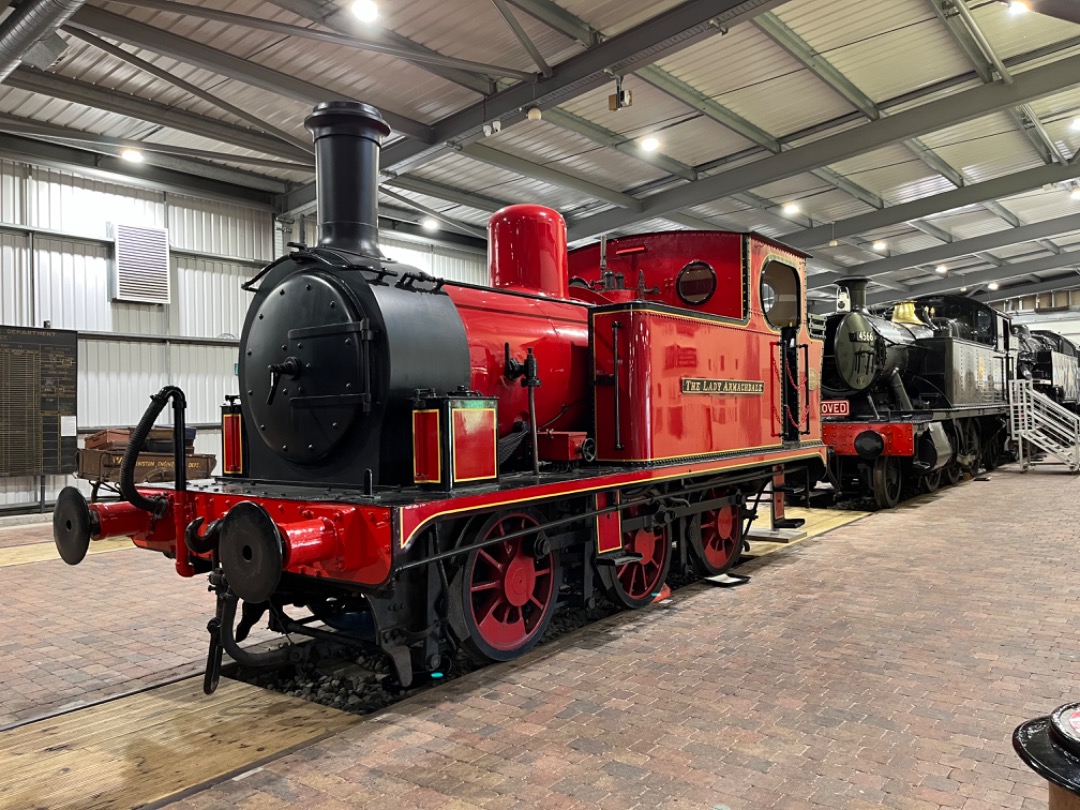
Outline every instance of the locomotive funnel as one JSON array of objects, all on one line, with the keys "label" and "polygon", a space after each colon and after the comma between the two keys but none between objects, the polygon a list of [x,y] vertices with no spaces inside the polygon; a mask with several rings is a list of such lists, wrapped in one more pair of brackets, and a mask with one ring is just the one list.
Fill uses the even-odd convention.
[{"label": "locomotive funnel", "polygon": [[840,279],[836,282],[837,286],[848,291],[850,299],[850,307],[852,312],[866,311],[867,305],[866,290],[871,278],[865,276],[858,276],[854,277],[848,277]]},{"label": "locomotive funnel", "polygon": [[375,107],[352,101],[331,101],[318,104],[305,121],[305,127],[313,134],[316,153],[316,180],[320,246],[344,250],[370,257],[381,256],[378,246],[377,193],[381,139],[390,134],[390,128]]}]

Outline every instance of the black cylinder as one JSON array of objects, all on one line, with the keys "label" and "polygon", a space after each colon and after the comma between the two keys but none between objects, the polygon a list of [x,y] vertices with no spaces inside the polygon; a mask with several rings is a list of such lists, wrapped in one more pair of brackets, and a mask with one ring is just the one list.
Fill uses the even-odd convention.
[{"label": "black cylinder", "polygon": [[352,101],[331,101],[318,104],[305,121],[305,127],[313,134],[316,153],[316,181],[319,224],[318,245],[376,258],[381,255],[378,246],[377,193],[381,139],[390,134],[390,128],[375,107]]},{"label": "black cylinder", "polygon": [[840,279],[836,282],[838,287],[842,289],[847,289],[850,299],[850,311],[854,312],[867,310],[867,304],[866,291],[871,278],[864,276],[858,276],[856,277],[848,277]]}]

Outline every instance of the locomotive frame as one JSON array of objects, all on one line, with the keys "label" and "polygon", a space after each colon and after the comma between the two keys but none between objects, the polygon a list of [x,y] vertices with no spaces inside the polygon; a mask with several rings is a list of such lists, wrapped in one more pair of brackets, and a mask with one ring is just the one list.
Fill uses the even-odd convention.
[{"label": "locomotive frame", "polygon": [[[136,545],[171,557],[180,576],[206,573],[217,596],[204,689],[215,689],[223,650],[245,665],[263,666],[342,647],[374,647],[386,654],[401,685],[446,667],[447,657],[462,652],[487,660],[509,660],[538,642],[560,602],[590,606],[601,593],[627,609],[655,602],[671,569],[718,575],[736,562],[765,490],[771,486],[774,523],[791,526],[783,513],[785,475],[798,468],[819,475],[825,463],[816,372],[824,343],[805,307],[805,256],[755,234],[688,232],[623,237],[568,254],[560,215],[537,206],[514,206],[495,215],[489,227],[492,288],[450,282],[388,261],[378,253],[375,209],[378,147],[388,130],[375,109],[349,102],[319,104],[306,123],[315,136],[321,240],[317,246],[299,245],[244,285],[254,295],[241,341],[241,392],[222,408],[225,476],[189,485],[180,471],[172,486],[135,486],[131,476],[143,436],[170,403],[178,431],[184,427],[184,394],[173,386],[159,391],[131,438],[121,471],[123,502],[88,504],[74,488],[61,493],[54,516],[54,538],[66,562],[78,563],[92,539],[130,535]],[[264,616],[273,630],[315,639],[316,646],[252,653],[238,645]]]}]

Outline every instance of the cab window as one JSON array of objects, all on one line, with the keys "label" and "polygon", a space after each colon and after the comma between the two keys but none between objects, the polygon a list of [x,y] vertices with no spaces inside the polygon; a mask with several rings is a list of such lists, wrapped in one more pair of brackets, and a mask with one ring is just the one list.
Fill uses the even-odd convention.
[{"label": "cab window", "polygon": [[798,273],[794,267],[776,260],[770,260],[764,266],[761,278],[761,300],[763,312],[769,325],[777,329],[799,325],[801,312],[800,283]]}]

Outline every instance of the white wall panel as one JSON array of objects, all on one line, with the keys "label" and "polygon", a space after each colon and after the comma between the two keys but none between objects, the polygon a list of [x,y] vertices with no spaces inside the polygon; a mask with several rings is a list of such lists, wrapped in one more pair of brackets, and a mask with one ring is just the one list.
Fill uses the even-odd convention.
[{"label": "white wall panel", "polygon": [[211,338],[228,337],[239,338],[246,312],[253,294],[241,289],[241,285],[252,277],[255,270],[249,266],[226,262],[177,255],[174,259],[174,285],[171,328],[174,335]]},{"label": "white wall panel", "polygon": [[[32,476],[24,476],[4,479],[0,479],[0,509],[27,506],[38,504],[40,500],[40,479]],[[45,498],[47,503],[53,501],[60,489],[74,481],[70,476],[46,476]]]},{"label": "white wall panel", "polygon": [[220,422],[220,408],[226,395],[239,393],[235,366],[237,362],[237,348],[230,346],[218,346],[171,344],[169,351],[169,382],[183,388],[187,398],[187,421],[191,423]]},{"label": "white wall panel", "polygon": [[166,325],[164,308],[159,305],[123,303],[112,303],[109,294],[110,249],[106,245],[37,237],[34,241],[34,261],[36,277],[37,323],[49,320],[54,328],[156,335],[164,334]]},{"label": "white wall panel", "polygon": [[178,248],[269,262],[273,245],[273,218],[267,211],[252,209],[244,206],[174,194],[168,196],[168,225],[171,244]]},{"label": "white wall panel", "polygon": [[165,344],[88,340],[79,340],[79,361],[78,426],[112,426],[136,424],[149,404],[149,397],[160,389],[169,379],[168,352]]},{"label": "white wall panel", "polygon": [[487,284],[489,279],[486,256],[480,252],[454,248],[449,246],[430,242],[408,240],[398,236],[392,236],[384,232],[380,236],[379,243],[387,257],[404,264],[410,265],[442,278],[474,284]]},{"label": "white wall panel", "polygon": [[29,202],[28,221],[21,223],[40,228],[96,238],[111,238],[108,227],[110,223],[116,223],[148,227],[164,227],[164,194],[78,176],[55,170],[36,167],[31,170],[27,188]]},{"label": "white wall panel", "polygon": [[26,218],[26,183],[29,172],[29,168],[25,165],[6,161],[0,161],[0,221],[12,224],[25,224]]},{"label": "white wall panel", "polygon": [[29,260],[29,237],[19,234],[0,232],[0,324],[16,326],[35,326],[33,309],[34,299],[34,289]]}]

